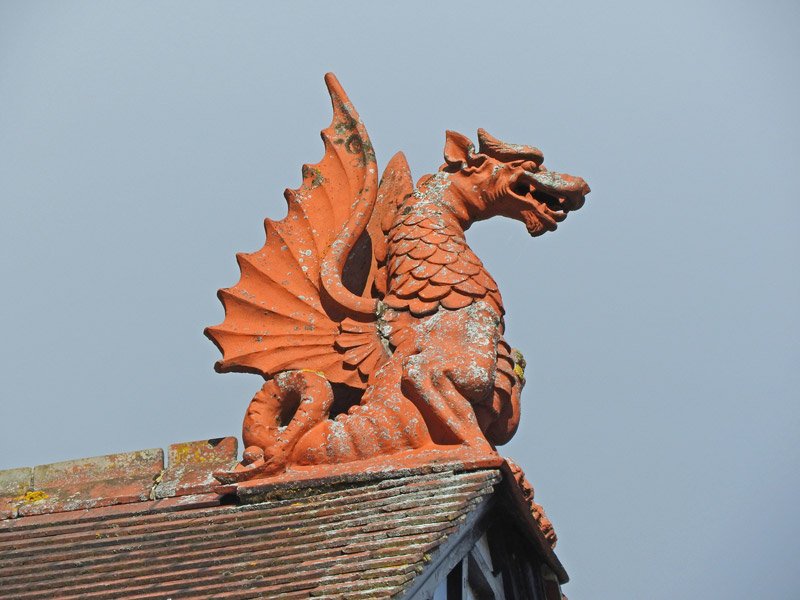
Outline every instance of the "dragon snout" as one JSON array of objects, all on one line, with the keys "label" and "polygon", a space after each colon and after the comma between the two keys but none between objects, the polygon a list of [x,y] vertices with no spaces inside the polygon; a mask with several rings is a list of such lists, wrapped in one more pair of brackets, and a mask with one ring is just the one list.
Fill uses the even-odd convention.
[{"label": "dragon snout", "polygon": [[580,177],[549,171],[543,170],[535,173],[527,172],[525,177],[532,185],[534,194],[538,193],[545,197],[547,203],[550,208],[566,212],[580,209],[585,202],[585,196],[591,191],[587,183]]},{"label": "dragon snout", "polygon": [[539,236],[546,231],[554,231],[559,223],[564,220],[569,212],[580,209],[584,205],[586,195],[590,192],[590,188],[582,178],[540,168],[536,170],[524,170],[516,174],[512,179],[510,190],[512,195],[521,201],[522,209],[518,217],[525,223],[530,235]]}]

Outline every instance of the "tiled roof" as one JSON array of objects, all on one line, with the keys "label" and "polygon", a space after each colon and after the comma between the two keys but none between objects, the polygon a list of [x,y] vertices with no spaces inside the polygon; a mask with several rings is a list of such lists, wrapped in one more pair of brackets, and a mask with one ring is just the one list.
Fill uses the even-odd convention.
[{"label": "tiled roof", "polygon": [[[199,473],[174,473],[182,453],[170,451],[171,461],[146,499],[127,497],[122,504],[108,501],[97,507],[73,492],[68,505],[54,506],[59,512],[31,510],[36,498],[20,508],[20,516],[0,521],[0,598],[36,599],[197,598],[400,598],[416,577],[435,561],[449,537],[469,527],[470,519],[493,503],[503,475],[496,468],[461,471],[456,467],[440,467],[381,473],[302,486],[284,485],[265,490],[257,503],[242,504],[233,496],[220,496],[197,484]],[[170,480],[168,498],[156,492],[166,479]]]}]

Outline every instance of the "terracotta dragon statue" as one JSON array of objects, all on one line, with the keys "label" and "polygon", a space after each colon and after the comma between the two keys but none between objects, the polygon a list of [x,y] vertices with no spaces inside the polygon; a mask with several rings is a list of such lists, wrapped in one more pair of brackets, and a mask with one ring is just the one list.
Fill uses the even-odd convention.
[{"label": "terracotta dragon statue", "polygon": [[268,380],[251,401],[243,424],[244,458],[234,470],[216,474],[220,482],[230,483],[275,475],[292,466],[342,463],[424,451],[467,450],[476,454],[490,452],[513,437],[520,418],[520,393],[524,383],[524,359],[504,341],[503,306],[497,284],[467,244],[464,233],[473,222],[500,215],[523,221],[531,237],[555,230],[569,212],[580,208],[589,189],[583,179],[547,170],[537,147],[505,143],[479,129],[477,150],[467,136],[447,131],[443,166],[414,185],[404,154],[398,153],[389,162],[379,182],[374,150],[363,124],[333,73],[325,76],[333,107],[333,121],[322,133],[325,155],[317,165],[304,165],[302,186],[285,192],[289,214],[280,221],[265,220],[266,243],[258,252],[237,254],[242,276],[236,286],[218,291],[226,313],[224,322],[205,331],[223,354],[216,371],[258,373]]}]

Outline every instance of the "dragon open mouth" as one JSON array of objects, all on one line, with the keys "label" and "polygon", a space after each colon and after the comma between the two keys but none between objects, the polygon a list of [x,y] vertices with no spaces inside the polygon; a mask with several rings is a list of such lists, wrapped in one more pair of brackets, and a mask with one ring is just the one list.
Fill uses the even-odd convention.
[{"label": "dragon open mouth", "polygon": [[570,211],[577,210],[582,207],[585,201],[585,196],[590,191],[588,185],[580,178],[549,171],[542,171],[534,173],[527,172],[515,182],[511,189],[512,193],[525,203],[526,208],[521,211],[521,219],[525,224],[530,235],[536,236],[548,231],[553,231],[557,229],[557,225],[565,219]]}]

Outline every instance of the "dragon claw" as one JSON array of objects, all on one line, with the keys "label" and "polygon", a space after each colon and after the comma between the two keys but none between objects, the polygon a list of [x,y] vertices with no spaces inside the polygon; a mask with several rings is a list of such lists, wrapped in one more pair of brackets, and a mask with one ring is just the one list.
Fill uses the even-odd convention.
[{"label": "dragon claw", "polygon": [[263,449],[252,446],[245,449],[242,462],[238,464],[231,470],[223,470],[214,472],[213,475],[218,481],[224,484],[230,484],[273,475],[285,469],[285,462],[274,456],[269,458],[265,457]]}]

